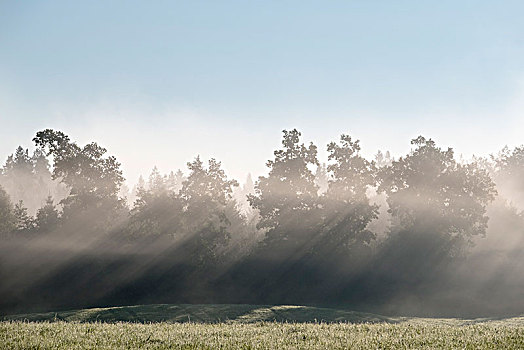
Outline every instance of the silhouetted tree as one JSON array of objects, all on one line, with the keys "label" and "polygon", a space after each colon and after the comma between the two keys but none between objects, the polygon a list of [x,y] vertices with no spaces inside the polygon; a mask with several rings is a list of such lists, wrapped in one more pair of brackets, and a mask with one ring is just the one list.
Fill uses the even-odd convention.
[{"label": "silhouetted tree", "polygon": [[[7,159],[0,176],[0,271],[0,313],[15,314],[28,305],[36,308],[79,308],[87,305],[134,304],[149,302],[243,302],[252,304],[297,303],[350,305],[361,308],[387,305],[386,311],[396,310],[412,301],[424,303],[423,312],[433,311],[452,301],[444,312],[452,313],[456,307],[475,312],[514,312],[514,306],[522,304],[518,288],[522,283],[518,268],[522,262],[522,232],[524,213],[515,207],[523,201],[524,147],[505,149],[490,161],[476,158],[469,163],[456,160],[452,149],[440,149],[432,140],[419,137],[412,141],[413,149],[405,157],[395,160],[387,153],[378,152],[375,163],[362,157],[359,142],[346,135],[328,145],[328,166],[318,163],[316,146],[302,143],[298,130],[284,131],[282,145],[267,164],[269,172],[254,184],[249,176],[241,189],[227,177],[220,163],[212,158],[207,164],[198,157],[188,164],[187,178],[180,170],[163,175],[155,167],[146,181],[140,176],[131,210],[122,203],[129,191],[123,187],[120,164],[96,143],[79,146],[63,133],[49,129],[37,133],[34,141],[38,147],[31,157],[27,149],[20,147]],[[491,204],[496,193],[490,173],[504,195]],[[66,196],[54,196],[63,189]],[[114,235],[95,235],[111,231]],[[54,187],[60,180],[63,188]],[[469,249],[474,238],[476,247]],[[470,290],[476,293],[472,301]]]},{"label": "silhouetted tree", "polygon": [[[416,148],[409,154],[381,170],[380,175],[380,190],[387,192],[390,211],[396,222],[392,229],[392,237],[389,243],[394,245],[403,259],[410,258],[410,264],[419,269],[431,269],[433,265],[446,258],[459,255],[471,240],[473,236],[484,234],[487,226],[486,205],[493,200],[496,193],[494,185],[486,171],[474,163],[468,164],[460,164],[455,161],[453,149],[442,150],[430,139],[420,136],[411,142]],[[406,268],[404,273],[409,273],[410,269]]]},{"label": "silhouetted tree", "polygon": [[369,188],[376,185],[374,164],[359,155],[360,149],[359,140],[353,141],[349,135],[341,135],[340,143],[331,142],[327,148],[329,153],[328,160],[333,161],[327,168],[332,175],[327,192],[323,198],[325,224],[322,242],[325,246],[323,250],[329,254],[346,253],[351,250],[356,251],[368,246],[375,236],[366,226],[378,215],[378,206],[370,204],[366,193]]},{"label": "silhouetted tree", "polygon": [[82,147],[71,141],[68,136],[61,132],[48,129],[37,133],[33,141],[46,155],[53,157],[53,179],[60,179],[70,190],[69,196],[61,201],[63,208],[62,218],[67,220],[74,216],[77,219],[82,218],[90,220],[93,227],[95,223],[99,224],[97,228],[101,229],[111,225],[125,206],[122,200],[118,197],[119,189],[124,179],[116,158],[112,156],[104,157],[107,150],[93,142]]},{"label": "silhouetted tree", "polygon": [[137,196],[131,213],[128,230],[133,237],[168,235],[175,237],[181,229],[181,218],[183,210],[183,204],[179,197],[175,195],[172,191],[162,190],[158,188],[150,189],[139,187],[137,191]]},{"label": "silhouetted tree", "polygon": [[312,237],[319,232],[320,224],[320,217],[318,195],[318,188],[315,184],[315,177],[309,167],[318,166],[317,153],[317,147],[311,143],[306,147],[300,140],[301,133],[295,129],[290,131],[283,130],[282,149],[274,151],[275,160],[270,160],[266,163],[269,169],[269,176],[260,176],[255,187],[255,194],[249,196],[250,204],[259,211],[260,219],[258,228],[268,230],[263,243],[272,249],[298,249],[304,252],[309,250]]},{"label": "silhouetted tree", "polygon": [[[227,215],[226,208],[232,197],[232,187],[239,185],[235,180],[229,180],[221,168],[221,163],[213,159],[209,160],[207,170],[198,156],[194,161],[187,164],[190,172],[187,178],[183,183],[180,195],[184,205],[184,226],[188,234],[188,245],[193,251],[193,255],[200,264],[206,264],[216,259],[218,246],[225,245],[230,235],[228,228],[230,227],[232,218]],[[234,210],[234,215],[239,215],[238,210]]]},{"label": "silhouetted tree", "polygon": [[170,236],[174,238],[180,238],[182,234],[182,214],[184,209],[182,201],[172,187],[172,182],[175,175],[171,172],[170,176],[161,175],[156,165],[152,170],[148,180],[147,187],[141,175],[137,185],[135,202],[131,213],[128,230],[132,237],[147,237]]}]

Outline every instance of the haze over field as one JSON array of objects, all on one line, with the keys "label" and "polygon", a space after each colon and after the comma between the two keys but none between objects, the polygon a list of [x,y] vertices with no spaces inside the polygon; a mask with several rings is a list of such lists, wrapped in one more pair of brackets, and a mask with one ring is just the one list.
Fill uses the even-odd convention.
[{"label": "haze over field", "polygon": [[309,2],[163,2],[145,3],[117,1],[75,4],[65,1],[0,3],[0,314],[147,303],[281,304],[326,305],[377,313],[454,316],[518,315],[524,311],[524,146],[524,3],[518,2],[443,1],[430,5],[415,1],[378,4],[363,1],[319,3]]},{"label": "haze over field", "polygon": [[378,152],[373,161],[360,156],[360,142],[345,134],[327,145],[328,164],[319,164],[316,144],[303,142],[301,133],[297,129],[283,131],[281,145],[266,163],[268,173],[254,181],[249,177],[242,185],[229,177],[218,160],[195,157],[184,170],[162,174],[156,168],[132,189],[125,187],[119,161],[96,142],[80,145],[63,132],[47,129],[37,132],[32,141],[37,148],[33,154],[19,146],[6,160],[0,179],[0,274],[2,278],[0,310],[4,312],[143,303],[181,303],[316,304],[347,307],[377,312],[456,316],[502,315],[513,314],[522,308],[524,228],[524,190],[520,180],[524,172],[524,147],[501,150],[496,156],[465,161],[457,160],[452,148],[444,149],[422,135],[411,141],[412,151],[396,160],[387,152]]}]

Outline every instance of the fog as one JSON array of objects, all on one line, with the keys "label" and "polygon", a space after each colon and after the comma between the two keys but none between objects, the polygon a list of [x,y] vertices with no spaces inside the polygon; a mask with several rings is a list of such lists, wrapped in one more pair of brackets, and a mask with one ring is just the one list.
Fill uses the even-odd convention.
[{"label": "fog", "polygon": [[[342,135],[326,144],[312,143],[297,130],[284,130],[275,150],[268,148],[266,162],[243,178],[232,179],[226,165],[195,148],[193,158],[161,170],[156,167],[141,170],[142,178],[125,180],[119,157],[91,139],[78,142],[74,135],[47,128],[37,132],[32,140],[19,140],[22,146],[5,155],[0,181],[0,314],[105,306],[151,303],[224,303],[325,305],[386,314],[471,317],[513,315],[523,313],[524,267],[524,147],[495,149],[492,156],[464,160],[452,150],[425,136],[403,140],[409,152],[393,156],[387,149],[372,155],[353,135]],[[249,145],[239,145],[245,157],[234,162],[251,164]],[[148,156],[139,152],[135,158]]]}]

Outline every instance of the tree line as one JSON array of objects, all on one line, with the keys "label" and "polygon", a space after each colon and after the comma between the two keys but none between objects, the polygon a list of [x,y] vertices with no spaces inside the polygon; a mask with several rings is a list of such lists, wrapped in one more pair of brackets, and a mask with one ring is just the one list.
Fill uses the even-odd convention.
[{"label": "tree line", "polygon": [[[149,298],[170,301],[276,303],[342,303],[354,305],[370,305],[428,288],[434,292],[453,279],[453,271],[470,259],[472,250],[489,232],[489,210],[512,218],[514,231],[524,228],[522,176],[524,172],[524,147],[504,148],[498,155],[467,161],[458,160],[452,148],[442,149],[433,140],[420,136],[411,141],[412,151],[396,160],[380,151],[372,161],[362,157],[360,141],[346,134],[327,145],[328,164],[319,163],[316,145],[304,143],[298,130],[283,130],[281,146],[267,162],[267,174],[242,186],[227,176],[218,160],[210,158],[206,163],[199,157],[188,163],[186,175],[180,170],[163,175],[155,168],[146,182],[141,178],[132,193],[125,187],[120,163],[96,142],[81,146],[59,131],[48,129],[36,133],[33,140],[36,149],[32,156],[21,146],[6,161],[0,177],[0,232],[3,246],[22,250],[34,242],[67,241],[76,246],[98,242],[89,252],[57,265],[44,284],[67,290],[67,283],[60,282],[60,274],[72,268],[84,277],[94,260],[103,273],[111,273],[116,281],[101,283],[111,287],[111,293],[96,297],[88,293],[77,303],[136,302]],[[43,284],[25,283],[20,289],[42,292]],[[20,307],[27,303],[13,301],[4,305],[5,309]],[[122,282],[126,269],[137,273]],[[9,280],[11,271],[4,267],[2,274]],[[107,246],[114,247],[115,257],[107,252]],[[150,251],[149,257],[139,256],[141,251]],[[120,263],[126,268],[110,269]],[[3,290],[6,297],[13,291]]]}]

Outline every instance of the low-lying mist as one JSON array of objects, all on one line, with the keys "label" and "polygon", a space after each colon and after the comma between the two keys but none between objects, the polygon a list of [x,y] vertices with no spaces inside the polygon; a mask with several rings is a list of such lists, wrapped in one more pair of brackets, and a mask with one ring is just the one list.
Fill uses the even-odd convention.
[{"label": "low-lying mist", "polygon": [[380,151],[372,161],[360,155],[360,142],[345,134],[327,146],[328,164],[319,164],[316,145],[302,143],[298,130],[283,131],[282,146],[267,163],[268,173],[254,181],[250,177],[242,184],[227,177],[219,161],[196,158],[186,168],[163,176],[155,167],[147,180],[141,178],[133,189],[126,188],[119,162],[96,142],[81,146],[61,132],[48,129],[38,132],[33,140],[37,149],[32,156],[20,146],[5,162],[0,177],[0,314],[105,306],[153,303],[202,303],[303,304],[340,307],[387,314],[435,316],[498,316],[524,313],[524,213],[524,148],[504,149],[495,156],[458,162],[452,149],[441,149],[434,141],[421,136],[411,141],[413,150],[397,160]]}]

